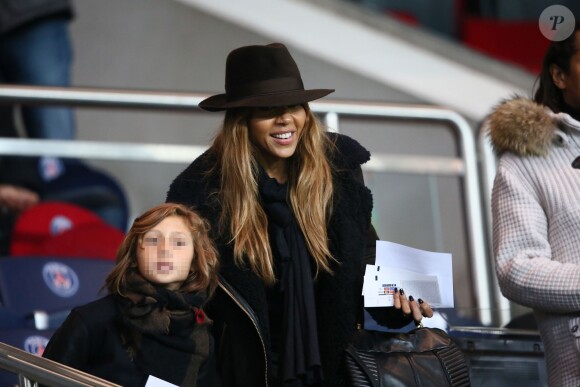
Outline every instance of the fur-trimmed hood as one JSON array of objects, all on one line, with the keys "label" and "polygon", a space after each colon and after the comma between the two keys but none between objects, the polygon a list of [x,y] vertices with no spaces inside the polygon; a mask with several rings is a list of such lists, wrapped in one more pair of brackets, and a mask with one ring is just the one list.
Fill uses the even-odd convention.
[{"label": "fur-trimmed hood", "polygon": [[509,151],[521,156],[544,156],[548,154],[551,144],[555,142],[560,144],[568,142],[568,136],[560,129],[573,128],[580,131],[580,123],[565,113],[554,113],[548,108],[529,99],[521,97],[516,97],[499,103],[488,119],[489,133],[494,150],[498,155]]}]

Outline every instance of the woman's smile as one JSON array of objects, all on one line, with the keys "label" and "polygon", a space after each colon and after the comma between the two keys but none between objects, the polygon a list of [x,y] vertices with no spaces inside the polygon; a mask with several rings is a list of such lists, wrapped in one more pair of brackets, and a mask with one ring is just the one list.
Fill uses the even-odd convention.
[{"label": "woman's smile", "polygon": [[284,170],[280,176],[273,176],[269,173],[273,170],[280,171],[280,166],[285,164],[288,158],[293,156],[297,148],[301,133],[306,123],[306,113],[305,108],[301,105],[294,105],[290,106],[286,106],[267,108],[258,108],[253,110],[248,121],[250,140],[256,147],[259,153],[257,157],[260,163],[265,169],[271,177],[275,177],[279,180],[285,180]]},{"label": "woman's smile", "polygon": [[272,136],[276,141],[278,143],[281,145],[288,145],[292,144],[294,137],[294,131],[285,131],[287,132],[283,132],[275,133],[271,134],[271,138]]}]

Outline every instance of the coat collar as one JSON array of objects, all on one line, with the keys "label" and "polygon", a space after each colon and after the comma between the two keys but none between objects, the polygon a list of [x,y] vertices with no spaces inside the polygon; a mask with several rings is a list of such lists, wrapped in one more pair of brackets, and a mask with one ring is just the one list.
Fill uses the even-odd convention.
[{"label": "coat collar", "polygon": [[498,155],[509,151],[521,156],[542,156],[547,155],[552,144],[561,145],[567,145],[570,141],[569,134],[576,135],[580,134],[580,123],[565,113],[555,113],[546,107],[526,98],[517,97],[504,101],[497,106],[489,117],[490,138],[494,149]]}]

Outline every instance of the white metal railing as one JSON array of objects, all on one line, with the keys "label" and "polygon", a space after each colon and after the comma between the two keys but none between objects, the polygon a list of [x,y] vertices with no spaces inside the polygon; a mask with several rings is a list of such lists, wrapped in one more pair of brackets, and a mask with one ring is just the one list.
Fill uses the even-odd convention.
[{"label": "white metal railing", "polygon": [[[495,177],[497,169],[497,159],[494,152],[489,135],[489,129],[487,120],[485,120],[480,127],[478,131],[478,150],[481,162],[481,183],[483,195],[483,206],[486,210],[485,215],[484,222],[487,226],[485,230],[487,237],[489,254],[493,255],[492,215],[491,211],[492,207],[491,202],[491,196]],[[510,302],[501,292],[497,276],[493,275],[491,290],[495,304],[500,311],[499,318],[502,326],[509,322],[512,316]],[[494,260],[490,258],[490,269],[493,273],[495,270]]]},{"label": "white metal railing", "polygon": [[[369,162],[362,167],[366,170],[381,172],[392,172],[439,175],[452,175],[462,177],[465,197],[468,234],[469,256],[482,324],[491,323],[492,297],[489,262],[487,257],[485,222],[482,216],[476,143],[472,129],[464,118],[454,111],[433,106],[397,105],[377,103],[344,102],[325,100],[310,103],[311,110],[320,115],[328,126],[335,130],[339,129],[341,116],[379,117],[390,119],[407,119],[427,121],[437,121],[449,124],[459,137],[460,157],[456,158],[374,154]],[[204,94],[195,94],[105,89],[14,86],[0,86],[0,103],[69,105],[82,106],[127,108],[136,109],[197,110],[199,102],[208,96]],[[50,140],[14,139],[0,139],[0,154],[73,157],[83,159],[98,159],[167,162],[189,162],[204,151],[205,147],[195,146],[138,144],[78,141],[73,142]]]},{"label": "white metal railing", "polygon": [[201,94],[153,91],[141,92],[141,91],[88,88],[74,88],[1,85],[0,90],[0,102],[26,104],[47,104],[52,105],[59,104],[79,106],[104,107],[132,108],[182,110],[198,110],[197,104],[207,96]]},{"label": "white metal railing", "polygon": [[81,141],[26,139],[0,138],[0,155],[41,156],[49,156],[68,157],[82,159],[137,161],[172,163],[190,163],[194,157],[201,154],[206,148],[202,146],[172,145],[123,143],[88,141]]},{"label": "white metal railing", "polygon": [[1,342],[0,344],[0,367],[8,371],[19,375],[19,386],[24,387],[37,387],[39,383],[43,385],[54,387],[121,387],[118,385],[61,364],[29,353]]}]

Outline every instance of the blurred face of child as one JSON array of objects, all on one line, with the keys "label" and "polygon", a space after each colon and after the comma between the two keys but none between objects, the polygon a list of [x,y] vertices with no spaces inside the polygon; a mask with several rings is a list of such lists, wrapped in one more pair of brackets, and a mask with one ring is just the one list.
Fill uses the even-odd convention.
[{"label": "blurred face of child", "polygon": [[141,240],[137,248],[137,257],[138,267],[140,272],[144,278],[151,282],[159,285],[163,285],[169,289],[176,290],[188,276],[192,262],[194,253],[192,236],[183,219],[179,216],[169,216],[143,235]]}]

